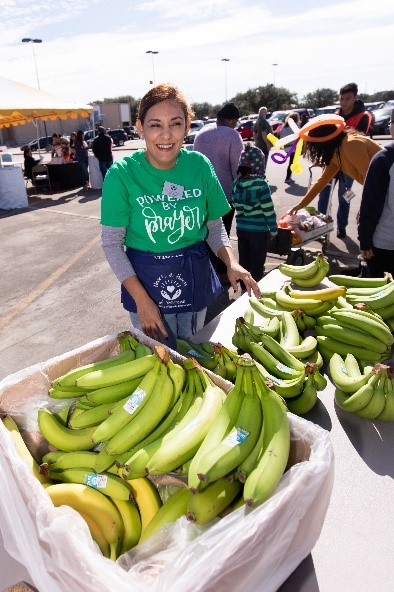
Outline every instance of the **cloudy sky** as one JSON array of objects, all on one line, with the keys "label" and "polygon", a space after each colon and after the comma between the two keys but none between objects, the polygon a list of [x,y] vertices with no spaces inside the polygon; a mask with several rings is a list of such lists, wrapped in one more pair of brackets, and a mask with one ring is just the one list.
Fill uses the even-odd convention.
[{"label": "cloudy sky", "polygon": [[[88,102],[107,97],[131,95],[138,99],[148,90],[151,80],[173,82],[182,88],[191,101],[218,104],[227,101],[237,93],[269,83],[283,86],[296,93],[300,99],[307,93],[323,87],[337,89],[346,82],[357,81],[360,93],[394,89],[393,45],[394,33],[394,1],[381,0],[375,4],[370,0],[341,1],[337,0],[154,0],[28,0],[0,0],[0,7],[0,75],[35,87],[37,83],[33,52],[34,48],[41,88],[68,98]],[[23,37],[42,38],[42,44],[20,43]],[[149,50],[159,52],[153,58]]]}]

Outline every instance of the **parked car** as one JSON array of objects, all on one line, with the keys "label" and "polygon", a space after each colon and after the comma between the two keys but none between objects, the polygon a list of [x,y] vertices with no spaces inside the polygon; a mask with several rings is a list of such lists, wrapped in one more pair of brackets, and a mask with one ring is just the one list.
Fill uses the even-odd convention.
[{"label": "parked car", "polygon": [[126,133],[129,140],[139,139],[140,136],[139,135],[136,126],[124,126],[123,128]]},{"label": "parked car", "polygon": [[270,124],[272,129],[273,134],[279,137],[280,132],[284,125],[284,122],[287,115],[289,111],[288,110],[284,111],[285,110],[281,111],[273,111],[271,115],[267,120]]},{"label": "parked car", "polygon": [[37,141],[37,139],[33,140],[28,143],[21,146],[19,150],[24,151],[28,146],[32,151],[33,152],[38,150],[38,140],[40,149],[45,149],[47,145],[51,147],[53,139],[51,135],[46,137],[40,137]]},{"label": "parked car", "polygon": [[202,120],[195,120],[191,122],[190,129],[187,135],[185,136],[184,143],[189,144],[193,144],[196,135],[204,126],[205,122]]},{"label": "parked car", "polygon": [[325,114],[335,113],[340,107],[339,103],[337,104],[314,109],[315,116],[317,116]]},{"label": "parked car", "polygon": [[374,119],[371,128],[371,135],[390,135],[390,124],[392,108],[388,107],[376,110],[373,113]]},{"label": "parked car", "polygon": [[381,102],[365,102],[364,105],[366,110],[371,111],[375,111],[379,109],[381,109],[385,107],[385,103],[380,101]]},{"label": "parked car", "polygon": [[248,121],[243,121],[239,124],[237,125],[235,129],[240,133],[242,139],[245,140],[253,140],[253,126],[255,122],[254,120],[246,120]]},{"label": "parked car", "polygon": [[122,129],[111,129],[106,132],[109,134],[112,139],[115,146],[123,146],[128,139],[127,133]]}]

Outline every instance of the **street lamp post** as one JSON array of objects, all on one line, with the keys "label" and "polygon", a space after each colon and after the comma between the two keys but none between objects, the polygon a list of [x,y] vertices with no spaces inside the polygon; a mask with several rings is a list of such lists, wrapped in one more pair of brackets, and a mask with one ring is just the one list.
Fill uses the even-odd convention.
[{"label": "street lamp post", "polygon": [[156,51],[149,50],[145,52],[147,53],[145,54],[151,54],[152,60],[152,67],[153,79],[151,83],[154,85],[155,83],[155,74],[154,59],[154,55],[156,55],[160,52]]},{"label": "street lamp post", "polygon": [[231,60],[227,58],[222,58],[222,60],[220,61],[224,62],[224,66],[225,70],[224,74],[225,82],[225,102],[227,102],[227,63]]},{"label": "street lamp post", "polygon": [[[42,43],[42,39],[23,38],[21,43],[31,43],[34,61],[38,89],[40,90],[40,85],[37,66],[36,57],[34,48],[34,44],[38,43],[36,44]],[[45,121],[43,121],[43,122],[45,132],[45,136],[47,139],[48,135]],[[40,154],[40,149],[39,140],[38,138],[38,151]]]},{"label": "street lamp post", "polygon": [[272,64],[273,68],[273,84],[275,87],[275,76],[276,68],[278,65],[278,63],[274,63]]}]

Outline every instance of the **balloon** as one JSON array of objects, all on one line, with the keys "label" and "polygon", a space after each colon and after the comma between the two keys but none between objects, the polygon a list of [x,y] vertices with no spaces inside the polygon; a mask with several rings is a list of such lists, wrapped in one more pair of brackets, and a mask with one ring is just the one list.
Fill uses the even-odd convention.
[{"label": "balloon", "polygon": [[298,133],[294,133],[279,139],[276,138],[276,140],[273,146],[275,149],[279,149],[285,145],[295,141],[299,139],[299,135]]},{"label": "balloon", "polygon": [[299,138],[295,151],[294,158],[293,162],[290,167],[291,171],[295,173],[296,174],[303,172],[304,168],[299,162],[299,160],[301,156],[303,144],[303,140]]},{"label": "balloon", "polygon": [[278,140],[278,139],[274,134],[270,133],[268,133],[267,136],[267,138],[271,143],[273,146]]}]

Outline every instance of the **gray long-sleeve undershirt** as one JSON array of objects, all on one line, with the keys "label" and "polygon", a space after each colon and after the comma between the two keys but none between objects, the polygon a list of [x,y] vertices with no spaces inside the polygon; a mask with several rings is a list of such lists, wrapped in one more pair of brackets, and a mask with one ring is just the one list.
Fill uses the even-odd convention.
[{"label": "gray long-sleeve undershirt", "polygon": [[[102,247],[107,260],[113,272],[121,283],[130,277],[136,275],[135,271],[124,250],[124,242],[126,231],[126,227],[115,227],[103,225],[101,233],[102,243]],[[221,218],[207,222],[208,234],[206,239],[209,246],[216,255],[220,248],[230,246],[230,241]]]}]

